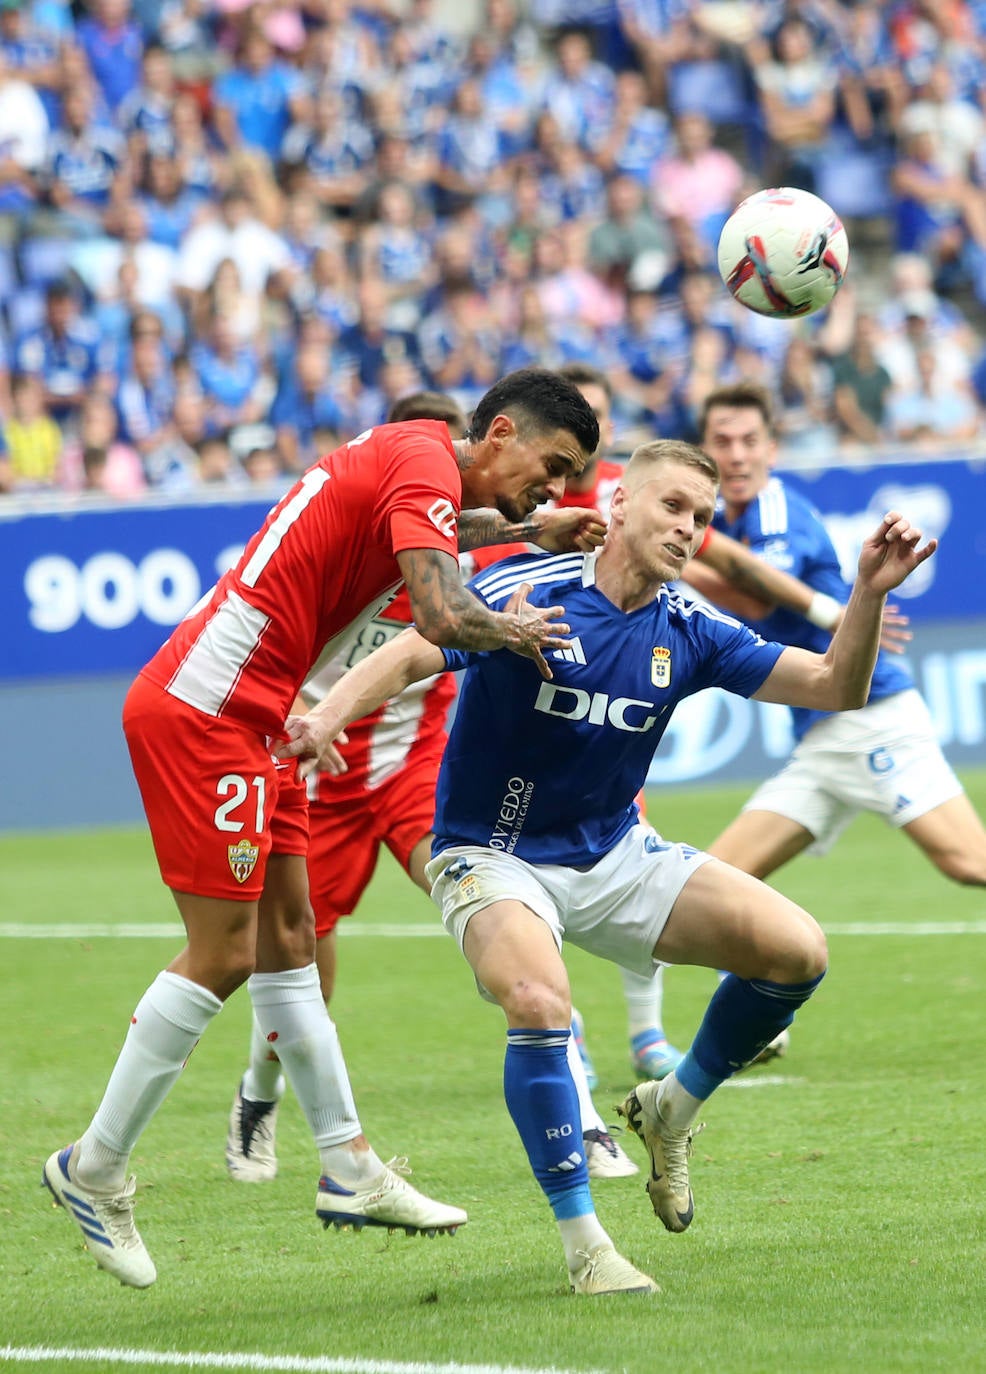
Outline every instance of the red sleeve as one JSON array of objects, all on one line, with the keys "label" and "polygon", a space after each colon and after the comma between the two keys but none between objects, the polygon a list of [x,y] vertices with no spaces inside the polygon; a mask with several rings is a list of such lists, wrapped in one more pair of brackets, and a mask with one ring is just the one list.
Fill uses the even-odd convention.
[{"label": "red sleeve", "polygon": [[696,557],[702,557],[713,537],[713,528],[711,525],[706,528],[701,544],[693,556]]},{"label": "red sleeve", "polygon": [[410,548],[433,548],[458,558],[457,522],[461,503],[461,478],[446,427],[439,422],[419,422],[385,427],[381,431],[381,482],[377,495],[376,508],[388,531],[393,553]]}]

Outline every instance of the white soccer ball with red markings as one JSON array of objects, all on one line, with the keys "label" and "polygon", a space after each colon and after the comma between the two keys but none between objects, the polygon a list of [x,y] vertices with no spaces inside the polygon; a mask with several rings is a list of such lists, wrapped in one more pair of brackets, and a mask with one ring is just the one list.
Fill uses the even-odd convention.
[{"label": "white soccer ball with red markings", "polygon": [[743,200],[726,222],[718,243],[718,267],[724,283],[736,300],[757,313],[778,318],[800,318],[828,306],[843,282],[850,256],[847,235],[835,211],[821,198],[800,189],[783,187],[763,190]]}]

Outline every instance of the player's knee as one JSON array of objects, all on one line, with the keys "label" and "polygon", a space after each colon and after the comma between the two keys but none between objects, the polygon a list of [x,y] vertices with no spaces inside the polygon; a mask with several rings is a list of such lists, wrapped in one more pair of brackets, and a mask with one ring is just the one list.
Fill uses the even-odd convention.
[{"label": "player's knee", "polygon": [[518,979],[501,997],[501,1003],[511,1025],[534,1028],[551,1029],[568,1026],[571,1020],[571,1002],[567,991],[540,980],[528,979]]},{"label": "player's knee", "polygon": [[963,886],[986,886],[986,844],[970,849],[953,849],[936,856],[936,863],[940,870],[950,879]]},{"label": "player's knee", "polygon": [[784,976],[779,981],[795,984],[813,982],[824,975],[828,966],[827,943],[823,932],[816,922],[806,923],[799,928],[798,937],[788,947],[784,964]]}]

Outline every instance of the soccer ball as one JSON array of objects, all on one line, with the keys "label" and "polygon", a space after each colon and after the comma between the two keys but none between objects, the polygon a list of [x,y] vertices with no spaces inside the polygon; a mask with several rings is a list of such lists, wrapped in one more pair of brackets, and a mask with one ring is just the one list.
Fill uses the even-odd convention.
[{"label": "soccer ball", "polygon": [[821,309],[832,300],[844,279],[849,257],[848,237],[835,211],[819,197],[799,189],[782,187],[759,191],[739,204],[724,226],[718,243],[718,265],[721,277],[732,295],[748,308],[760,314],[780,318],[800,318]]}]

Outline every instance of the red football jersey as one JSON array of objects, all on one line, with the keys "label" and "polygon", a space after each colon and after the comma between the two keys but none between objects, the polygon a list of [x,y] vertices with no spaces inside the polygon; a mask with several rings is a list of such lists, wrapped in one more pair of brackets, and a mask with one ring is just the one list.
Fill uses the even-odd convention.
[{"label": "red football jersey", "polygon": [[442,422],[423,420],[369,429],[315,464],[276,505],[237,563],[179,626],[143,671],[147,677],[187,704],[212,716],[224,716],[271,736],[279,736],[302,682],[322,663],[344,651],[401,586],[397,551],[428,547],[457,557],[457,521],[461,503],[461,478],[447,427]]},{"label": "red football jersey", "polygon": [[[347,773],[337,776],[319,772],[309,776],[309,796],[330,803],[360,803],[423,751],[443,748],[447,715],[457,690],[453,675],[441,673],[410,685],[403,692],[374,711],[347,726],[348,744],[337,746],[348,766]],[[351,650],[305,684],[304,698],[313,703],[323,697],[340,674],[398,634],[413,620],[409,598],[403,590],[394,602],[364,626]]]}]

